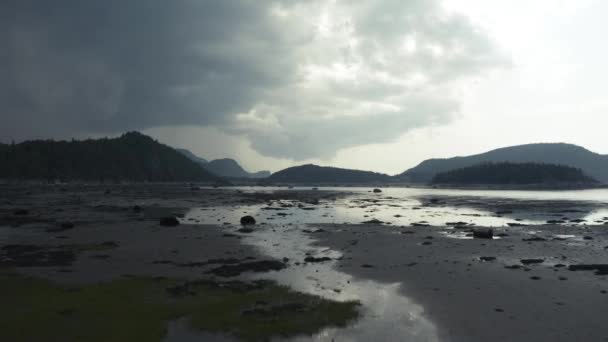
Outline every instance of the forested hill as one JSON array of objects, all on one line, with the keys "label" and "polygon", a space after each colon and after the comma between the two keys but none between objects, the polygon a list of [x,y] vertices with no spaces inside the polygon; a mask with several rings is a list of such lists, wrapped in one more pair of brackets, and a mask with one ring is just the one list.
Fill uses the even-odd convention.
[{"label": "forested hill", "polygon": [[117,138],[90,139],[79,141],[68,141],[37,140],[8,145],[0,145],[0,179],[73,180],[106,181],[216,181],[217,177],[172,148],[162,144],[143,134],[136,132],[129,132]]},{"label": "forested hill", "polygon": [[432,180],[435,175],[443,172],[489,162],[497,163],[501,162],[522,163],[543,163],[569,166],[582,169],[587,175],[608,184],[608,156],[592,152],[582,147],[570,144],[556,143],[544,143],[542,144],[532,144],[507,147],[493,150],[482,154],[444,159],[433,159],[425,160],[417,166],[397,176],[400,180],[415,183],[426,183]]},{"label": "forested hill", "polygon": [[373,172],[338,168],[332,167],[325,167],[310,164],[301,166],[291,167],[274,173],[264,181],[269,183],[298,184],[352,184],[375,183],[382,183],[391,182],[391,177],[387,175]]},{"label": "forested hill", "polygon": [[527,185],[542,184],[549,185],[553,184],[560,185],[586,185],[599,184],[596,180],[584,174],[581,169],[565,166],[552,164],[530,163],[515,163],[503,162],[501,163],[485,163],[449,171],[437,174],[432,180],[432,184],[473,185]]}]

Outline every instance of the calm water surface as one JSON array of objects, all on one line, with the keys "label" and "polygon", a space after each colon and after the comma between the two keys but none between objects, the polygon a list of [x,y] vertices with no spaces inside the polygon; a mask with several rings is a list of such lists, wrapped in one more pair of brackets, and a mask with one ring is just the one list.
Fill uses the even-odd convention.
[{"label": "calm water surface", "polygon": [[[573,220],[585,220],[576,224],[601,224],[608,219],[608,189],[569,191],[507,191],[485,190],[460,190],[405,188],[383,188],[380,194],[372,193],[370,188],[345,188],[330,187],[318,189],[319,192],[338,192],[353,193],[345,197],[340,196],[334,201],[321,200],[318,204],[299,203],[298,201],[275,201],[264,204],[229,207],[216,207],[198,208],[190,214],[189,218],[198,222],[211,224],[224,223],[237,223],[244,214],[255,216],[259,223],[276,224],[358,223],[375,219],[397,226],[406,226],[416,223],[442,226],[449,222],[462,222],[482,226],[505,226],[510,223],[533,224],[543,224],[551,220],[562,220],[569,224]],[[287,188],[243,187],[226,191],[261,192],[283,191]],[[312,189],[307,187],[290,189],[294,191]]]}]

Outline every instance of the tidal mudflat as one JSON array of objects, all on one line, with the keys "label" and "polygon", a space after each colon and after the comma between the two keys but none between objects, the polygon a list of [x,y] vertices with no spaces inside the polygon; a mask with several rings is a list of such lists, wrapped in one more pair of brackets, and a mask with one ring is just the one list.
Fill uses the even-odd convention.
[{"label": "tidal mudflat", "polygon": [[[181,184],[117,185],[3,186],[0,201],[0,267],[2,271],[2,293],[10,307],[4,312],[0,332],[1,340],[38,340],[45,334],[60,340],[79,340],[94,332],[105,340],[145,339],[172,341],[208,340],[429,341],[569,341],[573,340],[600,341],[608,339],[604,313],[608,311],[608,190],[557,192],[478,191],[390,188],[375,192],[370,188],[204,188]],[[492,230],[492,239],[475,239],[475,231],[484,227]],[[240,218],[250,214],[257,224],[242,227]]]}]

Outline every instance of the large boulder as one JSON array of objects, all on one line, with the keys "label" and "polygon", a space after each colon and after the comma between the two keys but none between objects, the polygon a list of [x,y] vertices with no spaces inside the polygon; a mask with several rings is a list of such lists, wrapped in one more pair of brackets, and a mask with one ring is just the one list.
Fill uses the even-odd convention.
[{"label": "large boulder", "polygon": [[243,216],[240,220],[241,225],[255,225],[256,223],[256,222],[255,218],[249,215],[245,216]]}]

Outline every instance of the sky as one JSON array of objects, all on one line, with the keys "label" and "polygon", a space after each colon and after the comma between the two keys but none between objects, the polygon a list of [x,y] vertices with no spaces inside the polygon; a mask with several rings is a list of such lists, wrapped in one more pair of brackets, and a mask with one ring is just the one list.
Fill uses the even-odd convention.
[{"label": "sky", "polygon": [[474,154],[505,146],[539,142],[565,142],[577,144],[596,152],[608,154],[608,139],[604,138],[608,120],[604,83],[608,80],[608,48],[603,42],[603,33],[608,31],[608,2],[599,0],[265,0],[157,0],[135,1],[111,0],[2,0],[0,6],[0,142],[39,138],[67,139],[118,135],[136,129],[174,147],[186,148],[206,159],[230,157],[239,161],[247,170],[276,170],[295,165],[310,163],[398,174],[428,158]]}]

